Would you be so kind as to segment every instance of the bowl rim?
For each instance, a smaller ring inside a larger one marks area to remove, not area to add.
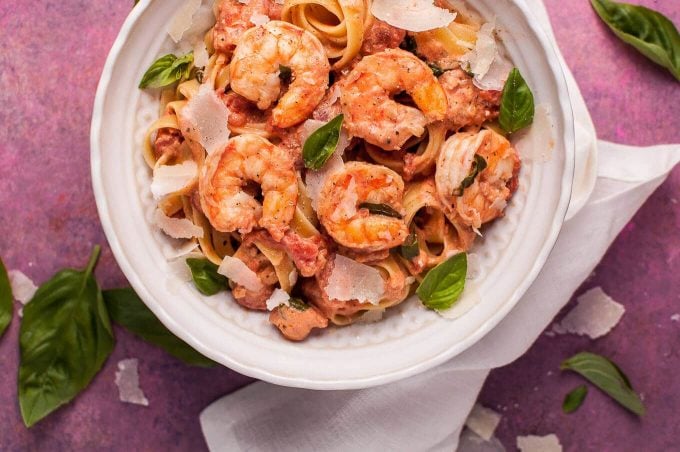
[[[557,95],[564,120],[564,134],[556,138],[565,145],[564,167],[560,198],[545,242],[521,284],[517,286],[501,308],[480,327],[462,341],[459,347],[451,348],[411,366],[375,376],[327,380],[316,380],[275,374],[260,368],[244,364],[228,356],[213,350],[176,322],[155,299],[135,272],[125,253],[108,214],[108,204],[101,174],[102,168],[100,155],[101,127],[106,97],[114,68],[134,26],[153,0],[141,0],[133,9],[124,22],[107,57],[96,92],[93,108],[90,135],[91,180],[98,212],[103,229],[114,257],[132,287],[147,306],[169,330],[204,355],[241,374],[283,386],[322,390],[361,389],[390,383],[416,375],[440,365],[478,342],[499,324],[517,304],[538,276],[554,247],[566,217],[571,198],[575,168],[575,140],[574,117],[566,77],[555,46],[527,4],[522,0],[509,0],[525,17],[531,31],[538,40],[547,60],[547,64],[557,84]]]

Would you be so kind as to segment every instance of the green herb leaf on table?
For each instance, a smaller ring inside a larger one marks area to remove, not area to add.
[[[309,136],[303,146],[303,158],[306,168],[317,170],[322,168],[336,149],[339,139],[341,129],[344,118],[344,115],[340,114],[323,126],[318,129]]]
[[[0,337],[1,337],[12,320],[13,310],[13,298],[12,291],[7,271],[3,263],[2,259],[0,259]]]
[[[400,219],[404,217],[393,208],[386,204],[372,203],[364,202],[360,203],[358,207],[361,209],[366,209],[372,214],[385,216]]]
[[[459,253],[429,271],[418,288],[416,292],[423,304],[430,309],[441,311],[451,308],[460,297],[464,289],[467,271],[467,257],[465,253]]]
[[[632,388],[630,383],[627,377],[616,364],[604,357],[593,353],[585,352],[581,352],[566,360],[560,366],[560,370],[569,370],[578,373],[615,400],[625,408],[639,416],[644,415],[645,409],[640,398]]]
[[[93,274],[100,252],[100,246],[95,246],[86,269],[81,271],[70,269],[61,271],[41,286],[25,308],[20,330],[20,363],[18,383],[20,408],[25,425],[30,427],[61,406],[70,401],[86,387],[101,368],[113,349],[114,339],[107,311],[102,298],[102,294]]]
[[[197,289],[202,293],[208,296],[214,295],[223,290],[226,290],[228,281],[227,277],[218,273],[218,266],[207,259],[188,258],[185,262],[191,271],[193,281]]]
[[[680,34],[674,24],[663,15],[646,7],[604,0],[591,0],[592,6],[598,15],[619,38],[636,49],[654,62],[669,70],[676,79],[680,81]]]
[[[499,122],[500,126],[508,133],[514,133],[530,125],[533,121],[535,111],[534,98],[532,93],[526,82],[517,68],[513,68],[510,73],[503,90],[501,100]]]
[[[465,189],[469,187],[473,184],[475,179],[487,166],[487,162],[481,155],[475,154],[469,174],[463,180],[458,188],[453,192],[453,196],[462,196]]]
[[[417,236],[415,232],[411,232],[407,237],[403,244],[399,248],[400,253],[404,258],[408,260],[412,260],[420,254],[420,250]]]
[[[131,288],[107,290],[102,293],[112,320],[119,325],[148,342],[160,347],[172,355],[188,364],[203,367],[213,367],[215,363],[195,350],[183,341],[172,334],[155,316],[146,306]]]
[[[165,55],[156,60],[147,70],[139,84],[139,89],[152,88],[158,88],[170,85],[181,80],[189,78],[193,61],[193,51],[179,58],[172,54]]]
[[[586,385],[581,385],[571,391],[565,396],[562,407],[564,413],[571,413],[577,410],[582,404],[586,397],[588,390]]]

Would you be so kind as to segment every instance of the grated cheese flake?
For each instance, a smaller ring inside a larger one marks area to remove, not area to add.
[[[177,165],[162,165],[155,168],[153,172],[153,177],[151,185],[151,191],[155,199],[159,199],[168,194],[176,192],[184,188],[191,183],[194,179],[198,177],[198,168],[196,162],[189,160]]]
[[[237,284],[242,286],[251,291],[258,291],[263,288],[263,284],[257,274],[252,270],[242,261],[240,259],[229,256],[225,256],[217,272],[227,277]]]
[[[258,26],[264,25],[272,20],[267,16],[268,15],[255,13],[250,17],[250,21],[253,25]]]
[[[267,309],[272,312],[276,308],[281,305],[290,306],[290,295],[286,292],[280,288],[276,288],[272,294],[266,302]]]
[[[122,360],[117,363],[118,369],[115,374],[115,383],[118,388],[119,396],[120,401],[127,403],[135,404],[145,406],[149,406],[149,401],[145,396],[139,385],[138,362],[136,358]]]
[[[601,337],[607,334],[618,324],[625,312],[624,306],[611,299],[600,287],[596,287],[581,295],[577,300],[577,306],[570,311],[562,320],[559,324],[554,325],[553,331],[558,334],[570,333],[580,335],[585,335],[593,339]]]
[[[489,441],[493,436],[502,416],[498,413],[477,403],[473,408],[465,422],[465,426],[486,441]]]
[[[379,270],[341,255],[336,255],[334,259],[334,265],[326,287],[324,289],[326,293],[331,300],[345,301],[357,300],[360,302],[366,302],[377,305],[385,294],[384,281]]]
[[[18,301],[23,305],[27,304],[33,297],[38,288],[31,279],[22,272],[18,270],[10,270],[8,273],[8,277],[14,299]]]
[[[161,229],[164,233],[173,238],[180,239],[202,238],[204,233],[203,229],[192,222],[189,219],[183,218],[182,219],[169,217],[160,210],[158,209],[154,212],[153,223]]]
[[[533,435],[523,436],[518,436],[516,442],[517,448],[522,452],[562,452],[562,446],[559,441],[558,437],[554,434],[550,434],[545,436],[537,436]]]
[[[318,212],[318,203],[322,189],[326,181],[329,177],[337,172],[342,171],[344,167],[344,162],[341,156],[336,152],[334,152],[321,170],[316,171],[312,170],[307,171],[305,179],[306,188],[314,210]]]
[[[201,5],[201,0],[187,0],[177,11],[166,30],[175,43],[179,42],[184,34],[192,25],[192,17]]]
[[[376,18],[385,22],[393,26],[407,31],[416,32],[422,32],[448,26],[456,17],[456,13],[452,12],[447,9],[435,6],[433,0],[373,0],[371,7],[371,12]]]
[[[181,113],[183,119],[189,122],[194,130],[196,136],[196,140],[205,148],[207,153],[211,154],[225,145],[229,139],[230,133],[228,126],[228,118],[229,112],[227,108],[217,95],[213,88],[207,84],[200,85],[198,92],[188,103]]]

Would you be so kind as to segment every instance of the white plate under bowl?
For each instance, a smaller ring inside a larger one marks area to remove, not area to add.
[[[287,342],[267,322],[267,315],[241,309],[226,293],[207,298],[175,276],[166,258],[173,252],[172,243],[150,223],[155,205],[150,194],[150,173],[142,158],[142,140],[146,129],[157,116],[158,100],[136,87],[147,66],[171,45],[165,29],[182,0],[141,1],[127,19],[107,59],[95,101],[91,133],[91,159],[94,190],[101,220],[115,257],[133,287],[148,306],[171,331],[210,358],[246,375],[282,385],[318,389],[347,389],[367,387],[391,382],[425,371],[457,355],[483,337],[508,314],[539,273],[559,233],[570,198],[574,164],[574,141],[573,120],[566,84],[552,46],[523,3],[509,0],[475,0],[475,7],[486,19],[496,16],[500,35],[511,58],[532,87],[537,103],[549,105],[552,115],[554,148],[547,162],[524,157],[519,190],[508,207],[507,216],[491,226],[473,250],[481,257],[480,302],[460,319],[447,320],[421,307],[417,300],[409,300],[389,312],[383,321],[373,324],[359,324],[344,328],[330,328],[302,343]]]

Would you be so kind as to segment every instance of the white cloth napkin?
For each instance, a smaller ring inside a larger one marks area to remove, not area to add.
[[[680,160],[680,145],[665,145],[647,148],[636,148],[597,141],[593,125],[575,81],[564,64],[576,118],[577,148],[577,170],[574,193],[567,221],[541,274],[516,307],[496,328],[470,349],[438,368],[400,382],[364,390],[324,392],[289,388],[259,382],[219,399],[202,412],[200,422],[209,448],[212,452],[241,450],[314,451],[451,451],[456,449],[462,428],[490,369],[509,364],[524,354],[598,263],[613,240],[644,202],[665,179],[670,171]],[[525,0],[553,40],[547,12],[541,0]]]

